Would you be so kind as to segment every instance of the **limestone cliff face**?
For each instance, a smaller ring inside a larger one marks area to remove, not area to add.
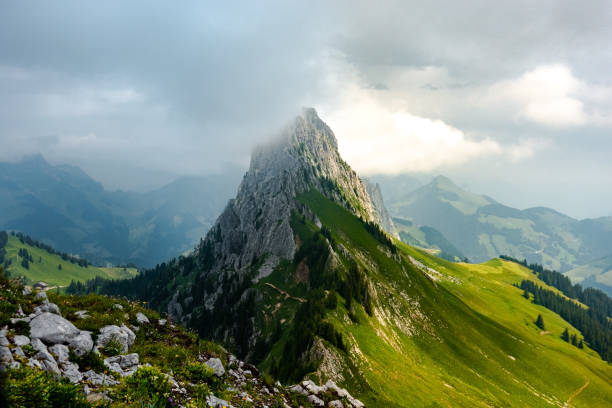
[[[216,260],[210,272],[215,273],[223,270],[244,271],[250,267],[253,260],[265,256],[275,259],[292,259],[296,248],[290,222],[291,211],[296,208],[296,195],[314,188],[365,219],[375,221],[384,226],[385,220],[373,205],[365,185],[353,170],[343,161],[338,152],[336,139],[332,131],[317,115],[314,109],[304,109],[301,115],[283,130],[278,138],[269,144],[259,147],[254,151],[249,169],[242,180],[236,198],[230,201],[216,223],[198,249],[200,251],[212,251]]]
[[[383,196],[380,187],[378,183],[371,182],[370,180],[365,179],[364,182],[368,193],[377,215],[380,224],[386,232],[399,239],[399,235],[388,212],[384,203]]]

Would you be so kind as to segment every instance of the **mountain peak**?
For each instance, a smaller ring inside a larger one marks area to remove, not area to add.
[[[441,188],[447,188],[458,189],[458,187],[451,179],[447,177],[442,175],[439,175],[432,179],[432,180],[431,184]]]
[[[347,163],[342,160],[338,151],[336,139],[332,131],[318,116],[313,108],[305,108],[292,122],[283,129],[278,137],[270,143],[259,146],[253,152],[250,166],[240,185],[235,199],[231,200],[200,247],[200,252],[212,250],[221,261],[216,263],[213,269],[220,270],[247,271],[253,260],[263,256],[279,259],[291,260],[296,250],[293,231],[290,225],[291,213],[301,207],[296,196],[314,189],[364,219],[383,224],[379,214],[385,213],[375,208],[363,182]]]

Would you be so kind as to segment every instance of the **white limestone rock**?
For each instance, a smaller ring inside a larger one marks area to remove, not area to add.
[[[150,323],[149,319],[143,314],[144,313],[138,312],[136,316],[137,323],[140,324],[148,324]]]
[[[304,380],[303,382],[302,380],[302,385],[310,394],[314,394],[317,395],[325,392],[327,387],[323,386],[319,386],[315,384],[312,380]]]
[[[86,331],[80,331],[78,335],[74,337],[70,340],[69,345],[73,349],[76,354],[80,356],[84,355],[92,350],[94,345],[90,332]]]
[[[225,374],[225,370],[223,365],[220,359],[216,358],[210,358],[205,364],[212,368],[214,371],[214,375],[221,377]]]
[[[38,338],[45,342],[54,344],[61,343],[68,343],[73,338],[79,335],[80,331],[69,321],[56,314],[48,312],[44,312],[36,317],[30,322],[30,333],[32,338]]]
[[[212,394],[210,394],[206,399],[206,403],[210,406],[214,408],[226,408],[233,407],[229,402],[216,397]]]
[[[71,383],[76,384],[80,382],[83,378],[83,374],[78,370],[78,366],[71,362],[62,362],[61,365],[62,376],[68,379]]]
[[[25,354],[21,348],[22,347],[17,346],[16,347],[12,349],[12,351],[14,358],[21,358],[25,359],[26,358]]]
[[[40,339],[36,338],[32,338],[30,343],[34,350],[39,351],[47,351],[47,347],[45,345]]]
[[[30,339],[26,336],[22,335],[18,335],[14,337],[13,341],[16,346],[24,346],[30,344]]]
[[[43,299],[44,301],[48,301],[48,299],[47,295],[45,291],[38,291],[35,296],[35,299]]]
[[[320,398],[315,395],[309,395],[307,398],[307,399],[313,406],[318,407],[323,407],[325,406],[325,402]]]
[[[12,354],[10,350],[7,346],[0,346],[0,365],[8,365],[8,363],[12,362],[13,358]]]
[[[38,306],[34,309],[34,313],[35,315],[39,315],[46,312],[61,315],[59,307],[56,304],[45,301],[44,303]]]
[[[128,328],[124,324],[120,327],[115,325],[109,325],[101,328],[100,333],[97,338],[96,347],[101,348],[105,346],[111,339],[116,339],[121,345],[122,349],[122,353],[127,353],[127,352],[133,343],[135,339],[135,334]]]
[[[53,354],[58,362],[63,363],[68,361],[69,357],[69,348],[65,345],[60,344],[56,344],[48,348],[49,352]]]
[[[100,386],[105,385],[109,386],[116,385],[119,383],[112,376],[108,376],[104,374],[99,374],[93,371],[94,370],[90,370],[83,373],[83,379],[87,381],[94,386]]]

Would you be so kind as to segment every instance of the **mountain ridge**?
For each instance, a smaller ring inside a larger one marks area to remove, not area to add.
[[[20,231],[52,246],[61,251],[80,255],[99,265],[135,263],[141,266],[149,267],[190,249],[209,228],[235,190],[235,184],[240,179],[236,169],[230,169],[219,175],[183,177],[155,190],[144,193],[105,190],[101,183],[91,178],[80,167],[62,164],[53,166],[40,155],[33,155],[15,163],[0,163],[0,229]]]
[[[578,220],[550,208],[539,206],[520,210],[502,204],[489,197],[468,192],[459,187],[446,177],[438,177],[431,182],[394,200],[387,200],[387,205],[392,216],[410,220],[416,224],[433,227],[439,231],[464,254],[472,261],[481,262],[501,254],[507,254],[565,272],[573,268],[610,254],[612,242],[612,218],[608,217]]]

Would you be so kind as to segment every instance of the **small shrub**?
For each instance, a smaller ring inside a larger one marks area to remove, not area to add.
[[[331,310],[335,310],[337,307],[337,302],[338,304],[336,292],[333,290],[331,291],[330,291],[325,299],[324,303],[326,308]]]
[[[261,378],[265,385],[271,388],[274,387],[274,381],[273,377],[269,374],[267,373],[263,373],[261,377]]]
[[[85,401],[79,386],[68,383],[67,380],[57,381],[50,375],[43,371],[32,369],[28,367],[23,367],[17,370],[7,370],[6,374],[6,393],[8,400],[8,406],[14,407],[33,408],[85,408],[91,406]]]
[[[152,366],[142,366],[131,376],[126,378],[125,382],[121,388],[116,391],[115,399],[137,401],[144,406],[166,407],[170,406],[169,395],[170,397],[171,386],[166,377],[159,368]]]
[[[28,344],[21,347],[22,350],[27,357],[31,357],[37,353],[37,351],[30,345],[32,344]]]
[[[30,336],[30,326],[28,322],[24,321],[17,321],[16,323],[12,325],[13,329],[14,329],[16,334],[21,335]]]
[[[206,401],[207,396],[211,393],[210,388],[205,384],[197,384],[190,388],[190,394],[192,399],[187,403],[187,408],[210,408]]]
[[[193,382],[206,382],[214,375],[214,370],[206,364],[198,362],[187,364],[186,369],[186,376]]]
[[[89,352],[82,356],[78,356],[71,348],[69,351],[69,361],[70,361],[78,365],[81,371],[85,371],[92,370],[96,372],[102,372],[107,369],[101,356],[95,352],[93,350]]]
[[[116,335],[112,335],[105,345],[104,344],[103,350],[104,354],[108,356],[114,356],[119,355],[123,351],[123,347],[119,339]]]

